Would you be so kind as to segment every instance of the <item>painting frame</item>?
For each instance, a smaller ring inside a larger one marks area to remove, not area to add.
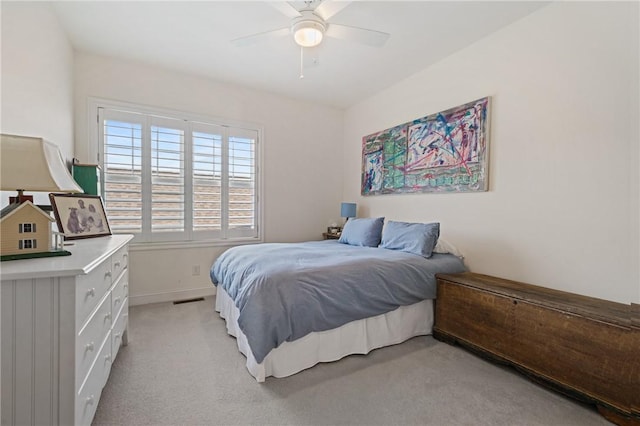
[[[337,235],[338,234],[342,231],[342,228],[338,226],[329,226],[327,229],[327,234]]]
[[[107,236],[112,234],[101,197],[97,195],[79,194],[70,194],[50,193],[49,196],[58,228],[59,232],[64,235],[65,240],[72,240]]]
[[[469,102],[364,136],[362,143],[361,196],[409,193],[439,193],[484,192],[489,190],[489,154],[491,97],[488,96]]]

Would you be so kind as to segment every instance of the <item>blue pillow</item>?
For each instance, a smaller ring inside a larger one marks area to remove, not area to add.
[[[358,219],[352,218],[347,221],[344,227],[341,235],[339,241],[341,243],[357,246],[361,246],[376,247],[380,244],[383,225],[384,223],[384,217],[377,218],[362,218]]]
[[[439,237],[440,227],[440,223],[431,223],[427,224],[421,223],[412,223],[389,221],[384,230],[380,247],[393,250],[397,250],[415,254],[427,258],[431,257],[434,248]]]

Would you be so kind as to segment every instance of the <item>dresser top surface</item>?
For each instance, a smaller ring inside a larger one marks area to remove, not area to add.
[[[134,237],[131,235],[113,235],[96,238],[71,241],[71,245],[65,245],[65,249],[72,253],[70,256],[61,256],[7,261],[0,263],[0,276],[3,281],[8,280],[83,275],[88,273],[119,249],[127,244]]]

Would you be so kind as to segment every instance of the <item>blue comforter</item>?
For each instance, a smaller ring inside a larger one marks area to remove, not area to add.
[[[451,254],[434,254],[429,260],[417,255],[381,248],[359,247],[343,244],[333,240],[300,243],[269,243],[234,247],[223,253],[212,266],[210,274],[213,284],[222,286],[232,299],[239,310],[238,325],[246,336],[256,361],[260,364],[268,353],[285,341],[293,341],[313,332],[329,330],[353,321],[386,313],[404,305],[408,305],[436,297],[435,273],[455,273],[467,270],[461,260]]]

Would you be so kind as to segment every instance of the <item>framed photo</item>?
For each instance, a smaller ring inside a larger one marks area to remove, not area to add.
[[[327,228],[327,233],[330,234],[337,234],[341,232],[341,227],[335,226],[331,226]]]
[[[66,240],[97,237],[111,235],[111,232],[105,212],[101,197],[96,195],[92,195],[82,194],[78,195],[72,194],[59,194],[51,193],[49,196],[59,231],[64,235]]]

